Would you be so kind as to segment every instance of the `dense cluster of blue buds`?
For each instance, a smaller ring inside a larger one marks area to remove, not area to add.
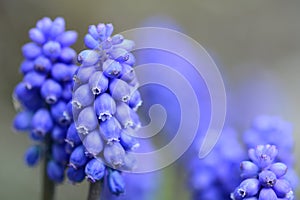
[[[279,199],[283,199],[290,200],[294,199],[294,194],[291,186],[288,180],[285,179],[285,175],[288,167],[282,162],[274,162],[278,153],[277,146],[266,144],[268,145],[259,145],[255,148],[249,149],[248,154],[250,161],[243,161],[240,166],[241,170],[241,177],[244,179],[231,195],[232,200],[249,199],[253,200],[257,199],[262,200]]]
[[[294,148],[293,129],[292,124],[284,120],[277,116],[269,116],[263,115],[257,117],[253,120],[251,128],[245,132],[243,136],[243,140],[247,147],[248,148],[253,148],[259,144],[264,145],[268,144],[275,145],[278,149],[278,155],[275,161],[278,162],[282,162],[286,164],[289,169],[286,175],[286,177],[290,182],[294,190],[298,185],[298,177],[294,169],[295,159],[293,152]]]
[[[14,128],[18,131],[22,131],[29,132],[30,136],[37,144],[29,148],[25,154],[25,161],[30,166],[35,166],[43,155],[48,161],[47,168],[48,177],[55,182],[62,182],[64,178],[64,171],[69,159],[69,155],[66,149],[65,139],[68,128],[72,121],[72,115],[68,110],[68,105],[72,96],[72,78],[78,66],[74,65],[76,59],[76,52],[70,46],[76,42],[78,34],[74,31],[65,31],[65,22],[63,18],[59,17],[52,21],[50,18],[46,17],[38,21],[35,28],[30,29],[29,36],[32,42],[25,44],[22,48],[23,55],[25,58],[20,67],[20,71],[24,76],[23,81],[18,84],[15,89],[13,95],[20,111],[16,116],[13,123]]]
[[[190,156],[188,169],[189,175],[188,177],[189,185],[193,195],[192,199],[230,199],[230,194],[240,183],[240,189],[251,183],[259,183],[259,190],[253,196],[250,190],[250,193],[242,197],[243,190],[236,189],[234,193],[232,193],[231,198],[238,199],[259,199],[259,191],[266,186],[261,182],[264,177],[272,176],[284,184],[286,184],[286,194],[276,192],[280,184],[275,187],[274,191],[278,198],[292,199],[293,195],[292,190],[295,190],[298,184],[298,178],[294,168],[293,143],[292,129],[291,124],[278,117],[266,116],[258,116],[253,121],[251,128],[243,134],[243,142],[248,149],[258,148],[269,148],[268,154],[272,150],[274,154],[268,155],[267,160],[271,160],[269,165],[263,166],[251,156],[251,161],[241,162],[246,159],[246,153],[239,140],[236,133],[229,129],[224,129],[217,144],[208,156],[201,160],[196,157],[197,152]],[[271,170],[277,170],[276,167],[281,167],[286,170],[281,175]],[[250,176],[244,175],[249,170],[253,169],[257,170]],[[242,176],[240,176],[240,172],[237,167],[242,162]],[[261,199],[266,199],[263,191]],[[270,197],[274,196],[271,190]],[[196,150],[200,146],[196,145]],[[260,172],[263,172],[260,177]],[[249,177],[252,181],[249,182]]]
[[[98,24],[97,26],[91,25],[85,38],[85,44],[88,49],[81,52],[78,56],[78,61],[81,65],[74,77],[74,81],[72,103],[72,107],[74,122],[70,128],[71,130],[66,139],[74,148],[70,157],[70,167],[67,172],[69,179],[75,182],[80,182],[86,176],[93,182],[104,179],[108,184],[112,193],[117,194],[124,192],[124,181],[119,171],[120,169],[129,170],[134,166],[134,159],[127,153],[139,146],[138,141],[131,135],[136,129],[140,127],[140,122],[136,110],[142,103],[140,95],[137,89],[138,84],[133,67],[135,61],[134,57],[130,52],[133,48],[134,44],[131,40],[124,39],[122,35],[117,35],[111,36],[113,29],[112,24]],[[110,166],[106,167],[104,163]]]

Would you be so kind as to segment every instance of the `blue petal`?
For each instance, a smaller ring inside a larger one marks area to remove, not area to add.
[[[94,106],[96,115],[97,115],[100,120],[104,121],[109,118],[112,117],[113,113],[114,115],[116,111],[116,104],[115,102],[109,94],[105,93],[103,93],[95,99]]]
[[[108,89],[109,80],[108,79],[101,71],[96,71],[98,72],[93,73],[89,79],[89,84],[90,88],[94,95],[98,95],[104,92]]]
[[[41,88],[41,94],[42,96],[48,104],[52,104],[56,103],[61,96],[62,94],[62,89],[61,85],[51,79],[47,79],[43,84]]]
[[[94,49],[98,47],[99,46],[99,42],[91,35],[90,34],[86,34],[84,38],[84,43],[87,48]]]
[[[83,67],[78,68],[77,72],[74,76],[74,81],[79,84],[79,85],[84,84],[89,82],[89,79],[96,71],[95,67],[91,66],[92,67],[85,67],[81,68]]]
[[[129,85],[125,82],[123,80],[117,79],[113,79],[110,84],[109,87],[110,92],[113,98],[117,101],[119,101],[128,102],[130,98],[131,94],[131,89]]]
[[[54,39],[65,31],[65,22],[63,18],[61,17],[57,17],[53,22],[51,27],[49,31],[49,37],[53,39]]]
[[[42,74],[38,73],[34,71],[32,72],[27,73],[24,77],[24,82],[25,84],[28,89],[37,88],[41,87],[44,82],[46,78],[46,76]]]
[[[119,76],[122,72],[122,65],[120,63],[110,59],[106,60],[103,64],[103,72],[107,77],[111,78],[115,78]]]
[[[41,56],[37,57],[34,61],[34,68],[37,72],[46,73],[50,71],[52,66],[52,65],[51,61],[47,58],[43,56]]]
[[[111,167],[115,168],[119,168],[123,166],[124,164],[125,155],[125,151],[124,149],[119,142],[113,142],[106,144],[106,145],[104,149],[104,156],[105,160]]]
[[[57,42],[53,41],[49,41],[43,45],[43,53],[48,57],[52,59],[54,59],[58,58],[61,52],[61,45]]]
[[[80,64],[82,64],[82,66],[91,66],[95,64],[99,61],[100,57],[100,55],[97,51],[93,50],[84,50],[80,52],[77,59]]]
[[[67,114],[66,116],[67,105],[64,101],[60,101],[55,104],[51,106],[51,113],[53,118],[58,124],[62,126],[66,126],[70,124],[71,123],[71,119]]]
[[[96,129],[98,125],[98,121],[94,110],[93,107],[87,107],[84,109],[79,113],[78,120],[76,123],[76,128],[78,132],[78,133],[83,134],[87,134],[92,131]]]
[[[75,50],[69,47],[64,47],[66,48],[63,48],[59,57],[60,61],[61,61],[65,63],[71,63],[75,61],[76,57],[76,55],[77,55]]]
[[[117,195],[118,195],[125,192],[125,183],[123,178],[121,174],[119,174],[121,173],[117,171],[113,171],[109,173],[108,178],[108,185],[111,192]]]
[[[83,145],[84,145],[88,153],[94,156],[98,155],[103,149],[103,142],[101,137],[100,136],[100,132],[97,130],[95,130],[87,134],[83,141]]]
[[[106,168],[102,161],[98,159],[91,159],[87,164],[85,168],[85,172],[87,176],[87,177],[90,181],[94,183],[95,182],[100,180],[104,177],[106,169]]]
[[[50,29],[52,25],[52,20],[50,18],[46,17],[43,18],[37,22],[36,26],[39,30],[43,32],[43,34],[47,35],[48,34]]]
[[[42,52],[40,47],[34,43],[29,43],[25,44],[22,48],[22,52],[24,57],[28,59],[34,59],[40,55],[41,53]]]
[[[39,146],[32,146],[28,148],[25,153],[24,158],[27,165],[31,167],[36,166],[40,160],[41,156],[41,147]]]
[[[49,132],[50,132],[53,127],[53,122],[50,113],[45,108],[41,108],[35,113],[32,119],[32,126],[33,132],[34,132],[38,135],[44,136]]]
[[[67,133],[65,141],[70,144],[70,145],[74,147],[75,146],[79,145],[81,142],[81,140],[79,136],[74,123],[72,123],[69,127],[67,131]]]
[[[22,111],[18,113],[15,117],[13,122],[13,126],[16,130],[21,131],[26,131],[30,129],[31,127],[31,122],[33,115],[33,113],[29,111],[25,111],[27,110],[23,111]]]
[[[77,33],[78,32],[70,30],[72,31],[68,31],[64,32],[57,37],[56,40],[58,42],[64,47],[67,47],[72,45],[76,42],[77,38]]]
[[[100,132],[104,139],[109,142],[114,141],[118,141],[120,136],[121,128],[120,124],[119,123],[116,119],[115,117],[111,117],[100,123]]]
[[[85,84],[76,89],[73,95],[72,102],[73,105],[80,109],[88,106],[92,104],[93,103],[95,98],[88,84]]]
[[[29,60],[24,60],[21,64],[20,69],[20,73],[21,71],[24,75],[29,72],[34,70],[34,62]]]
[[[36,28],[32,28],[31,30],[30,28],[29,35],[30,39],[35,42],[39,44],[41,44],[45,43],[46,39],[42,31]]]
[[[83,145],[79,145],[81,146],[76,147],[72,153],[71,152],[70,159],[70,166],[76,169],[77,169],[83,166],[88,162],[88,158],[85,153],[85,149]]]
[[[52,140],[56,142],[57,143],[64,143],[67,131],[68,130],[64,127],[61,127],[57,125],[56,125],[51,132],[51,136]]]
[[[78,183],[82,182],[85,178],[85,174],[84,167],[83,167],[76,169],[72,167],[69,167],[67,170],[67,176],[70,181],[74,183]]]
[[[52,76],[56,81],[63,82],[71,81],[73,77],[74,69],[74,68],[63,63],[57,63],[52,67],[51,74]]]

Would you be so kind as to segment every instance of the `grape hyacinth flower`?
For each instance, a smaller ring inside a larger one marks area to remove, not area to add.
[[[259,145],[255,148],[249,149],[248,154],[250,161],[243,161],[240,166],[241,170],[241,176],[243,180],[240,184],[234,191],[231,195],[231,199],[235,200],[246,199],[257,199],[261,200],[278,199],[285,199],[290,200],[294,199],[294,194],[290,183],[285,177],[288,166],[281,162],[274,162],[278,154],[277,146],[266,144],[268,145]]]
[[[113,29],[112,24],[100,24],[89,26],[88,33],[84,39],[85,44],[88,49],[79,53],[78,57],[78,61],[81,65],[74,76],[73,94],[72,101],[72,110],[74,118],[74,124],[70,128],[71,130],[66,139],[69,144],[74,146],[71,153],[69,167],[67,174],[69,178],[72,182],[80,182],[86,176],[91,183],[96,183],[102,180],[108,185],[111,192],[117,195],[124,192],[124,180],[119,170],[131,170],[135,163],[133,158],[127,154],[139,146],[138,141],[130,135],[141,125],[136,111],[142,102],[139,93],[137,89],[138,85],[133,66],[135,61],[133,54],[130,53],[134,45],[133,41],[127,40],[121,35],[117,35],[111,36]]]
[[[243,134],[243,140],[247,147],[248,148],[254,148],[258,145],[264,145],[268,144],[275,145],[278,149],[278,154],[275,161],[278,162],[282,162],[286,164],[289,169],[286,175],[286,177],[290,182],[294,190],[298,185],[298,177],[294,169],[295,159],[293,152],[294,147],[293,132],[293,128],[291,124],[277,116],[272,116],[262,115],[257,117],[253,120],[251,128]]]
[[[66,31],[64,18],[58,17],[53,22],[50,18],[46,17],[38,21],[35,28],[30,29],[29,36],[32,41],[26,44],[22,48],[22,53],[25,58],[20,67],[20,71],[24,76],[23,80],[16,86],[13,95],[15,103],[20,111],[16,116],[13,122],[13,127],[18,131],[28,132],[30,137],[36,144],[29,148],[25,154],[25,161],[30,166],[35,166],[43,156],[46,163],[46,167],[45,171],[50,179],[54,182],[59,183],[64,180],[64,172],[69,159],[69,154],[66,150],[66,145],[64,141],[67,133],[68,128],[72,121],[72,115],[67,109],[68,102],[71,100],[72,92],[72,77],[77,68],[75,64],[76,58],[76,53],[70,46],[76,42],[78,34],[74,31]]]

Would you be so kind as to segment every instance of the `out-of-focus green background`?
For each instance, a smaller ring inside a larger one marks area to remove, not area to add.
[[[79,33],[79,39],[75,47],[76,51],[84,48],[82,40],[88,26],[100,22],[112,22],[117,32],[141,26],[145,21],[154,16],[178,25],[187,34],[199,42],[212,54],[225,78],[227,91],[230,97],[228,104],[236,109],[228,115],[242,129],[249,125],[250,119],[258,113],[279,114],[294,124],[295,130],[296,152],[298,157],[300,153],[299,141],[300,121],[299,115],[300,105],[300,78],[300,1],[294,0],[283,1],[279,0],[253,0],[249,1],[231,0],[187,0],[153,0],[149,1],[133,0],[122,1],[118,0],[103,1],[99,0],[87,1],[74,0],[70,1],[64,0],[45,1],[41,0],[0,0],[0,124],[0,199],[29,199],[34,200],[39,198],[40,176],[40,168],[28,169],[23,163],[22,157],[25,149],[31,143],[25,135],[14,134],[11,129],[11,122],[15,113],[11,101],[11,94],[14,87],[21,78],[18,69],[22,57],[20,48],[25,42],[29,41],[27,31],[34,26],[36,21],[44,16],[52,17],[63,16],[67,22],[67,29],[76,29]],[[187,199],[183,185],[178,184],[180,175],[170,167],[163,171],[167,179],[165,183],[166,188],[161,190],[160,199]],[[66,183],[59,187],[57,199],[84,199],[86,195],[87,185],[83,184],[74,187]],[[300,171],[300,164],[299,160],[296,168]],[[254,88],[248,90],[246,86],[254,86]]]

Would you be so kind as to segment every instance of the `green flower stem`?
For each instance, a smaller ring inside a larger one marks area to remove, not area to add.
[[[49,179],[47,173],[47,164],[49,160],[49,153],[50,155],[49,149],[51,145],[51,140],[48,138],[47,137],[45,143],[46,149],[43,161],[43,168],[42,185],[42,193],[41,200],[54,200],[55,190],[55,186],[54,182]]]
[[[87,200],[100,200],[101,186],[101,181],[98,181],[94,183],[90,183],[89,187],[89,191]]]

